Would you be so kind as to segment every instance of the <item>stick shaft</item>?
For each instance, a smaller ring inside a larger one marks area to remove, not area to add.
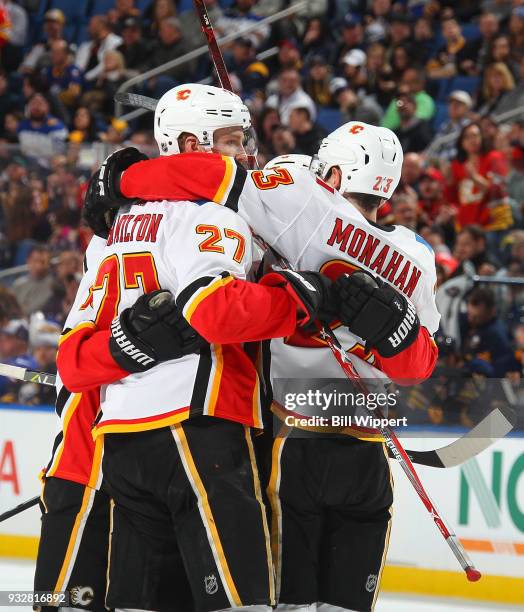
[[[29,382],[51,386],[54,386],[56,382],[56,375],[49,373],[29,370],[25,368],[8,364],[0,363],[0,376],[4,376],[27,382]]]
[[[4,521],[38,504],[40,497],[36,496],[1,514],[0,515],[0,522]]]
[[[226,90],[232,92],[233,90],[227,69],[215,36],[214,30],[212,25],[205,5],[204,0],[193,0],[196,11],[200,21],[202,32],[206,38],[210,53],[221,87]]]

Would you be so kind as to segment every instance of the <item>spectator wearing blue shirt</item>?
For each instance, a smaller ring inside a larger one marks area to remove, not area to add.
[[[81,71],[77,66],[72,63],[68,45],[65,40],[56,40],[51,45],[51,65],[46,69],[45,74],[46,80],[50,91],[59,98],[66,107],[71,108],[75,106],[82,90],[82,84],[83,80]]]
[[[50,115],[49,103],[43,94],[36,93],[30,98],[26,108],[27,117],[21,121],[18,126],[18,135],[22,150],[25,153],[32,156],[49,154],[54,151],[54,145],[58,142],[62,142],[66,140],[69,132],[63,122],[56,117]]]
[[[229,7],[219,19],[216,25],[219,30],[225,31],[229,34],[236,33],[241,35],[243,30],[263,19],[252,11],[257,0],[235,0],[233,4]],[[269,35],[269,26],[265,25],[258,30],[251,32],[244,37],[251,39],[256,48],[262,45]]]
[[[496,302],[494,293],[489,289],[479,287],[473,290],[467,300],[467,312],[460,315],[459,321],[462,349],[466,361],[476,361],[480,360],[491,364],[494,377],[503,377],[510,366],[513,362],[514,358],[506,326],[497,316]]]
[[[363,47],[364,39],[364,33],[360,15],[350,13],[345,16],[341,25],[340,36],[335,48],[330,59],[330,64],[336,67],[338,67],[342,60],[351,50]]]

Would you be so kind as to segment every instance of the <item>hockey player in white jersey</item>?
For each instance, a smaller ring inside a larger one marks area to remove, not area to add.
[[[84,218],[94,233],[84,256],[84,273],[75,300],[66,320],[60,341],[57,359],[56,411],[60,424],[52,448],[51,458],[41,476],[43,483],[40,506],[42,511],[41,528],[34,583],[34,591],[69,592],[71,607],[59,609],[105,612],[106,585],[110,527],[110,497],[103,491],[101,466],[103,439],[92,440],[91,430],[100,408],[100,386],[126,377],[130,373],[115,361],[108,350],[108,331],[94,332],[89,343],[81,342],[85,335],[93,333],[95,312],[89,303],[90,289],[95,283],[97,270],[102,259],[108,233],[107,223],[103,212],[92,214],[91,207],[96,183],[91,182],[87,191],[84,206]],[[205,342],[195,333],[172,304],[153,310],[148,305],[154,294],[139,297],[132,309],[148,314],[148,345],[158,358],[165,360],[177,358],[184,354],[198,351]],[[179,552],[174,550],[171,556],[166,558],[162,577],[157,580],[158,602],[168,601],[174,612],[190,612],[193,608],[191,593]],[[128,542],[129,550],[138,550],[145,557],[143,541],[130,538]],[[177,585],[177,600],[172,602],[173,579]],[[129,163],[143,158],[140,154],[128,156]],[[44,606],[42,610],[47,612],[57,608]]]
[[[250,266],[251,237],[247,226],[239,216],[210,202],[201,206],[188,202],[163,202],[135,204],[120,210],[108,236],[106,249],[88,298],[99,322],[112,320],[109,345],[114,360],[136,370],[132,375],[103,389],[102,411],[95,428],[95,437],[105,435],[104,473],[116,504],[108,605],[147,608],[147,599],[139,601],[128,598],[130,585],[141,585],[145,578],[151,580],[162,557],[139,559],[122,554],[126,529],[163,542],[173,528],[190,579],[196,610],[239,609],[251,606],[263,608],[273,600],[271,563],[263,505],[261,500],[249,431],[242,426],[261,426],[260,389],[255,369],[239,342],[286,335],[316,317],[323,302],[324,284],[319,273],[297,275],[283,288],[244,282]],[[246,110],[237,97],[217,89],[190,84],[176,88],[160,101],[154,123],[160,148],[163,153],[211,149],[242,153]],[[139,343],[129,324],[130,306],[139,294],[161,288],[170,290],[184,309],[185,317],[213,344],[196,355],[161,364]],[[110,179],[113,172],[106,164],[100,172],[101,181]],[[197,125],[188,121],[191,111],[205,117]],[[136,493],[148,490],[149,501]]]
[[[382,201],[390,198],[399,181],[403,152],[392,131],[352,121],[328,136],[319,148],[319,178],[297,167],[247,172],[229,159],[211,155],[196,161],[183,155],[138,163],[124,172],[115,193],[128,197],[140,197],[146,192],[152,197],[210,198],[239,212],[259,236],[298,269],[316,269],[335,279],[335,288],[345,304],[335,333],[344,348],[350,352],[356,369],[364,379],[390,379],[401,384],[427,378],[434,368],[437,352],[432,336],[440,319],[434,303],[435,268],[433,251],[423,239],[404,227],[383,227],[376,225],[376,212]],[[329,605],[351,610],[372,610],[376,599],[389,536],[392,492],[388,462],[382,444],[371,444],[349,437],[306,440],[276,438],[273,450],[273,463],[268,492],[272,502],[274,533],[273,543],[281,605],[325,606]],[[271,379],[342,376],[319,335],[299,333],[271,342]],[[291,274],[277,271],[263,282],[285,285]],[[274,396],[275,412],[281,412],[285,397]],[[346,430],[358,437],[363,432]]]

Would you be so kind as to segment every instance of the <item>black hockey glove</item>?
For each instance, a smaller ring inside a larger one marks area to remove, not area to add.
[[[84,201],[83,216],[88,226],[93,230],[94,234],[102,238],[107,239],[111,227],[116,213],[116,209],[111,209],[111,201],[107,198],[100,196],[98,192],[99,170],[97,170],[92,176],[89,182]]]
[[[100,167],[99,176],[99,186],[98,191],[99,195],[107,199],[111,207],[117,208],[120,206],[131,203],[136,200],[126,198],[121,194],[120,187],[120,181],[122,173],[133,164],[149,158],[132,146],[116,151],[107,157]]]
[[[145,371],[164,361],[178,358],[191,353],[196,353],[207,343],[187,322],[178,308],[170,291],[158,290],[139,297],[132,307],[124,310],[112,323],[109,344],[111,354],[120,367],[131,373],[137,373]]]
[[[115,214],[115,210],[122,205],[135,203],[137,199],[129,199],[122,196],[119,189],[120,177],[123,171],[136,162],[148,159],[146,156],[133,147],[128,148],[117,151],[108,156],[99,169],[91,177],[85,197],[83,214],[86,222],[97,236],[107,239]]]
[[[333,289],[338,296],[339,303],[338,308],[341,322],[348,327],[351,332],[365,340],[367,348],[376,348],[379,354],[384,357],[393,357],[408,347],[415,341],[420,327],[420,323],[414,306],[400,293],[385,283],[366,272],[356,272],[350,275],[344,274],[335,281]]]
[[[325,321],[332,319],[337,314],[330,308],[332,280],[318,272],[304,271],[299,272],[287,270],[269,272],[261,278],[260,284],[285,288],[295,300],[299,309],[305,316],[300,323],[301,327],[307,325],[318,318]]]

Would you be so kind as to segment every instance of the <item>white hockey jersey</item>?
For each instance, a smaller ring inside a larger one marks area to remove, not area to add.
[[[381,227],[369,221],[334,189],[300,168],[279,171],[290,176],[290,182],[271,189],[259,188],[270,180],[271,173],[249,173],[238,201],[238,212],[268,244],[286,259],[296,270],[318,270],[335,280],[341,273],[362,269],[376,275],[404,294],[415,305],[421,324],[432,334],[437,331],[440,317],[435,304],[436,273],[433,251],[428,243],[412,231],[402,226]],[[272,341],[272,376],[291,378],[309,372],[321,372],[324,377],[340,377],[340,367],[332,359],[325,359],[325,350],[311,351],[304,349],[326,345],[318,336],[308,343],[299,334],[292,338]],[[373,367],[373,356],[362,353],[363,341],[340,326],[335,332],[344,348],[362,358],[354,361],[356,367],[363,378],[384,377],[383,373]]]
[[[189,318],[200,302],[215,289],[236,279],[245,279],[251,267],[252,240],[248,226],[238,215],[211,202],[200,206],[191,202],[163,202],[137,204],[120,209],[109,236],[93,281],[85,295],[81,308],[98,329],[108,329],[114,318],[126,308],[131,307],[140,295],[160,288],[168,289],[176,296],[191,287],[186,306]],[[101,412],[94,431],[97,437],[100,433],[136,431],[160,427],[200,414],[214,415],[261,427],[260,385],[252,361],[239,344],[212,344],[199,353],[162,363],[147,372],[129,375],[101,388]]]

